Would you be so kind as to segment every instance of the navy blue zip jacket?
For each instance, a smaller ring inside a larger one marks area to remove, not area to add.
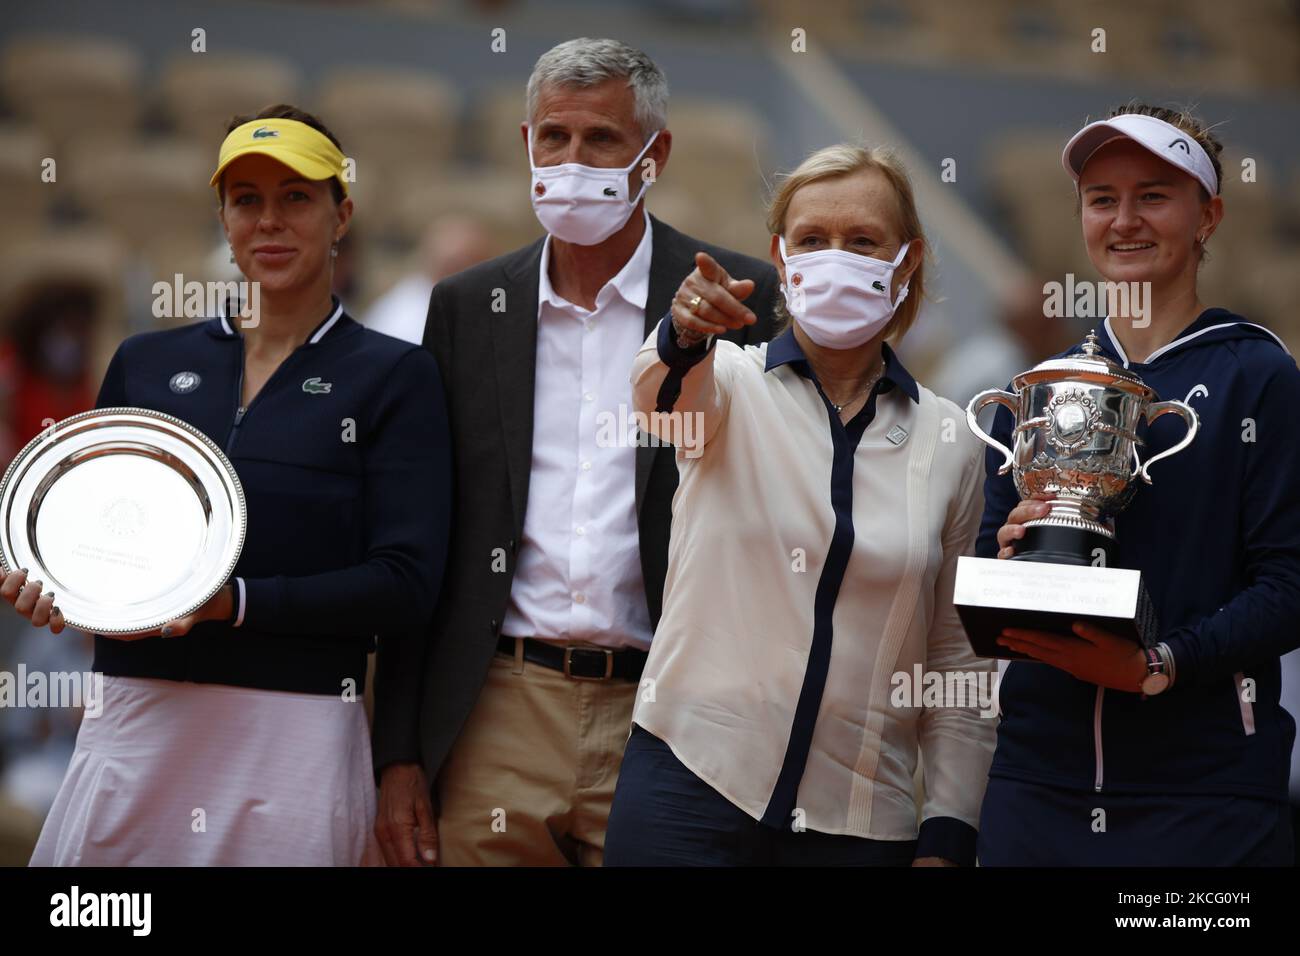
[[[1272,333],[1223,309],[1210,309],[1144,363],[1130,362],[1106,324],[1098,335],[1106,355],[1133,370],[1164,399],[1186,400],[1199,413],[1201,428],[1191,446],[1151,468],[1152,485],[1139,484],[1131,504],[1115,518],[1116,555],[1111,564],[1141,570],[1177,667],[1174,686],[1154,697],[1099,688],[1044,663],[1011,662],[999,687],[1002,717],[991,775],[1072,788],[1113,792],[1230,794],[1285,801],[1295,721],[1280,705],[1280,656],[1300,645],[1300,369]],[[979,556],[996,557],[996,532],[1018,500],[1010,475],[996,476],[1000,454],[987,454],[986,507],[977,546]],[[1178,417],[1167,414],[1145,429],[1144,461],[1180,440],[1186,428]],[[1010,447],[1010,413],[999,407],[993,434]]]
[[[96,407],[133,406],[163,411],[195,426],[223,449],[236,468],[246,496],[248,519],[244,547],[233,574],[243,584],[242,620],[235,628],[221,622],[200,622],[186,636],[123,641],[96,636],[94,668],[110,675],[171,679],[318,694],[342,694],[348,679],[360,698],[373,639],[425,641],[442,576],[449,529],[451,468],[448,420],[437,363],[426,349],[362,327],[336,302],[333,310],[272,375],[245,410],[240,410],[244,353],[242,336],[220,317],[174,329],[138,334],[124,340],[110,362]]]

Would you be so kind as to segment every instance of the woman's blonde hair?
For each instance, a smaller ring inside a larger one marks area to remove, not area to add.
[[[766,224],[772,235],[783,235],[789,206],[794,194],[806,184],[851,174],[868,169],[878,170],[891,185],[897,204],[897,222],[904,242],[921,240],[924,252],[909,280],[909,293],[885,328],[884,336],[895,342],[900,341],[915,321],[925,294],[925,270],[929,249],[917,210],[911,181],[903,165],[894,152],[886,147],[867,147],[850,144],[836,144],[815,151],[792,171],[778,176],[778,186],[768,206]],[[787,326],[790,318],[783,301],[778,297],[777,312],[781,328]]]

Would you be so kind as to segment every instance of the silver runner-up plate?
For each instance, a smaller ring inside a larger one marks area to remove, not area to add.
[[[144,408],[114,407],[74,415],[46,429],[19,452],[0,481],[0,564],[5,572],[28,567],[28,580],[40,580],[52,592],[66,623],[81,630],[109,635],[147,632],[201,608],[230,577],[243,547],[247,519],[244,493],[233,466],[216,444],[188,423],[169,415]]]

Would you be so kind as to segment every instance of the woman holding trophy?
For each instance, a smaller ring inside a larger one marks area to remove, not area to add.
[[[816,151],[783,181],[768,212],[771,259],[781,276],[790,322],[770,343],[743,349],[713,336],[756,320],[744,304],[753,282],[733,280],[703,252],[633,364],[634,399],[657,436],[676,445],[681,483],[674,502],[664,608],[647,661],[609,822],[606,865],[957,865],[973,863],[976,819],[994,730],[974,699],[921,702],[920,692],[898,694],[926,674],[991,677],[989,662],[975,659],[951,604],[957,556],[969,551],[982,507],[979,447],[957,421],[957,407],[914,381],[886,340],[899,341],[916,318],[924,290],[925,240],[907,173],[888,150],[838,145]],[[913,784],[919,756],[923,758],[925,798],[918,802]]]
[[[1295,721],[1279,704],[1280,657],[1300,644],[1300,418],[1300,370],[1274,334],[1223,308],[1207,308],[1197,293],[1198,269],[1225,211],[1218,141],[1187,114],[1132,104],[1080,130],[1066,145],[1062,162],[1077,184],[1084,241],[1092,263],[1107,282],[1130,284],[1146,301],[1108,316],[1085,349],[1134,374],[1163,398],[1183,400],[1195,409],[1201,427],[1184,452],[1167,457],[1184,432],[1167,418],[1152,422],[1144,437],[1151,480],[1114,518],[1110,565],[1140,570],[1160,626],[1154,646],[1147,649],[1087,622],[1075,622],[1073,636],[1007,628],[998,643],[1032,660],[1011,662],[1000,686],[1002,719],[980,822],[979,857],[982,865],[1290,865],[1293,851],[1286,785]],[[990,452],[979,554],[1010,559],[1053,506],[1050,501],[1020,500],[1011,475],[999,476],[1003,456]],[[999,408],[992,436],[1012,445],[1012,415]]]
[[[184,327],[132,336],[116,350],[100,390],[97,407],[135,407],[166,413],[202,431],[234,465],[246,504],[247,531],[230,581],[198,610],[146,634],[96,635],[95,670],[104,673],[102,715],[83,720],[73,758],[31,860],[34,865],[351,865],[379,860],[372,836],[375,802],[367,723],[361,697],[373,639],[421,641],[440,586],[449,522],[449,435],[438,368],[426,350],[363,328],[330,293],[333,253],[354,211],[338,141],[318,119],[294,107],[278,106],[232,121],[211,180],[234,261],[260,292],[259,311],[242,319],[235,309]],[[7,575],[1,593],[20,613],[57,634],[65,625],[57,600],[21,569]]]

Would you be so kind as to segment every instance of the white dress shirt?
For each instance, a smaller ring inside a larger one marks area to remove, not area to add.
[[[993,662],[975,658],[951,602],[957,556],[971,553],[983,506],[983,453],[958,407],[917,384],[885,346],[886,371],[863,410],[845,425],[825,399],[791,330],[758,347],[714,340],[702,358],[677,348],[660,323],[632,367],[636,407],[650,415],[661,401],[675,413],[696,414],[702,445],[677,451],[680,484],[674,502],[664,607],[636,703],[633,721],[666,742],[685,766],[743,811],[769,825],[887,840],[919,839],[917,854],[973,858],[975,829],[994,744],[996,717],[980,717],[981,706],[901,706],[891,700],[896,674],[992,671]],[[675,424],[658,413],[649,422],[654,433],[670,441]],[[925,800],[918,812],[913,782],[920,753]],[[674,363],[681,390],[676,400],[668,368],[661,356]]]
[[[626,440],[631,403],[630,368],[643,339],[652,249],[652,229],[646,213],[644,235],[628,262],[597,294],[595,310],[589,311],[558,296],[549,281],[550,236],[544,241],[540,265],[532,462],[522,541],[502,634],[600,646],[648,648],[652,634],[642,574],[635,497],[636,444]]]

